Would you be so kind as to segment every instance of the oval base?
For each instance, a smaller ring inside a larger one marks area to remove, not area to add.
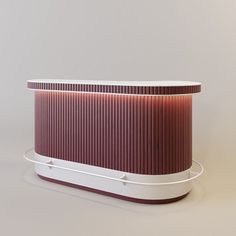
[[[175,202],[180,200],[186,197],[189,193],[190,192],[183,194],[185,195],[179,196],[174,198],[157,200],[150,199],[142,199],[130,197],[125,196],[113,193],[100,190],[87,187],[75,184],[62,181],[50,178],[37,174],[41,179],[54,183],[59,184],[61,184],[66,186],[84,190],[95,193],[100,194],[111,197],[117,198],[123,200],[139,203],[144,204],[166,204]]]

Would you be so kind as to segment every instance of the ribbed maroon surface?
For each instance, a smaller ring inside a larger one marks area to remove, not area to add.
[[[35,151],[39,154],[65,160],[103,167],[128,172],[143,174],[169,174],[185,170],[191,167],[192,160],[192,99],[191,95],[178,96],[135,96],[110,94],[67,92],[45,91],[35,91]]]
[[[109,93],[132,94],[156,95],[179,94],[189,94],[196,93],[200,92],[201,88],[200,84],[195,85],[177,86],[142,86],[114,85],[92,84],[78,84],[50,82],[33,82],[29,81],[28,84],[28,88],[34,89],[37,90],[48,90],[71,91],[90,92],[105,93]]]

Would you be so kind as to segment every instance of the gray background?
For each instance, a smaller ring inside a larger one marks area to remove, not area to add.
[[[0,0],[0,79],[1,83],[0,102],[0,209],[1,235],[156,235],[236,235],[236,198],[235,121],[236,109],[235,105],[236,71],[236,2],[232,0],[167,0],[163,1],[115,0],[79,0],[75,1],[49,0]],[[22,159],[23,150],[33,146],[33,94],[26,89],[26,80],[31,78],[133,80],[182,80],[201,81],[203,85],[202,93],[194,96],[194,118],[193,122],[194,140],[194,158],[202,162],[206,170],[204,176],[193,185],[193,189],[189,196],[183,200],[172,204],[148,206],[131,203],[45,182],[34,176],[32,165]]]

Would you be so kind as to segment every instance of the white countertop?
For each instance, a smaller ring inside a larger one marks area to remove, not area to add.
[[[37,79],[33,80],[29,80],[26,82],[39,83],[54,83],[59,84],[57,83],[64,84],[75,84],[94,85],[106,85],[125,86],[133,86],[162,87],[174,87],[179,86],[177,87],[186,86],[194,86],[201,85],[201,83],[199,82],[185,81],[161,81],[157,80],[153,81],[115,81],[109,80],[111,81],[105,80],[67,80],[49,79]]]

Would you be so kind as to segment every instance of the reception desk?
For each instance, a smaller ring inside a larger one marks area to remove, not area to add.
[[[191,182],[202,174],[203,168],[199,162],[192,160],[192,95],[201,91],[201,84],[197,82],[175,81],[108,81],[30,80],[27,87],[34,91],[35,101],[35,146],[32,150],[26,151],[25,158],[35,164],[35,172],[43,179],[84,189],[128,200],[145,203],[162,203],[174,201],[183,198],[191,189]],[[197,164],[199,171],[191,171],[192,164]]]

